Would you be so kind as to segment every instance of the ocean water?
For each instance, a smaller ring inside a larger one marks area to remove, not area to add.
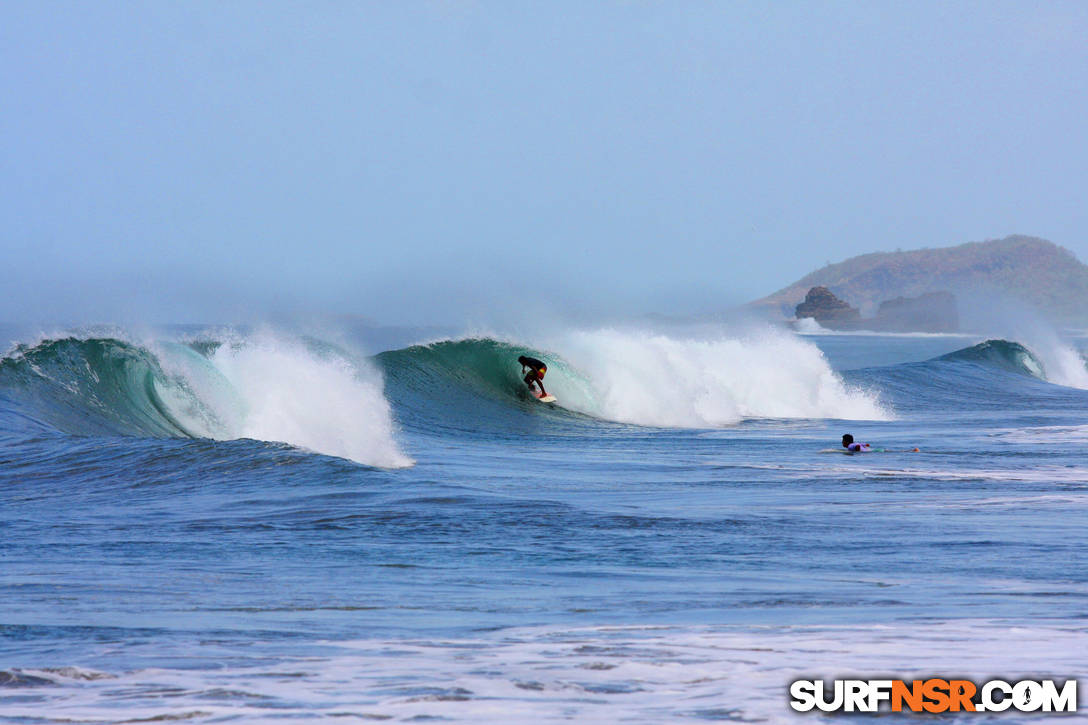
[[[595,722],[809,721],[788,710],[788,682],[811,676],[1077,677],[1088,671],[1088,381],[1079,341],[941,336],[798,335],[770,328],[690,333],[587,328],[521,339],[499,335],[456,336],[394,346],[375,336],[329,338],[270,330],[194,330],[15,333],[0,366],[0,716],[3,722],[333,722],[425,720],[478,723]],[[545,383],[560,403],[547,407],[525,395],[515,358],[528,352],[550,363]],[[844,431],[875,445],[876,453],[844,456],[837,442]],[[1041,721],[1040,715],[1009,715],[1002,722]]]

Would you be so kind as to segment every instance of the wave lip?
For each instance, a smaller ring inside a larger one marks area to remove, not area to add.
[[[19,347],[0,361],[0,391],[37,421],[73,435],[120,435],[230,439],[247,438],[280,442],[374,466],[395,468],[413,464],[396,445],[391,409],[383,393],[383,380],[376,369],[339,351],[263,333],[252,338],[227,343],[206,341],[189,345],[169,342],[141,345],[113,338],[67,337]]]

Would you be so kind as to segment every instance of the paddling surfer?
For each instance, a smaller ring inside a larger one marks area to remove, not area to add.
[[[861,443],[855,442],[853,436],[850,434],[844,434],[842,437],[842,446],[847,449],[848,452],[852,453],[871,452],[871,446],[867,443]]]

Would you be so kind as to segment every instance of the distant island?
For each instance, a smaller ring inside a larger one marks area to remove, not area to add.
[[[954,247],[865,254],[819,269],[771,295],[750,304],[780,318],[812,317],[823,325],[841,329],[952,331],[950,324],[955,318],[956,299],[999,300],[1025,305],[1059,323],[1080,326],[1088,326],[1088,268],[1068,250],[1043,239],[1025,236],[1010,236],[1003,239],[969,243]]]

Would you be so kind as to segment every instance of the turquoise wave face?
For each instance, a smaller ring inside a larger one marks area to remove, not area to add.
[[[153,437],[196,437],[199,432],[188,429],[174,412],[177,402],[199,408],[200,403],[181,379],[172,378],[165,373],[157,357],[147,349],[112,338],[79,339],[71,337],[45,341],[32,347],[20,346],[0,361],[0,389],[33,421],[76,435],[133,435]],[[174,399],[173,407],[161,393],[165,388]]]
[[[517,359],[521,355],[529,355],[543,360],[549,367],[548,377],[554,379],[553,366],[557,364],[555,358],[540,350],[531,350],[488,338],[473,338],[460,340],[448,340],[381,353],[377,356],[389,380],[418,391],[443,392],[454,385],[487,397],[505,400],[527,396]]]
[[[549,366],[544,382],[550,393],[560,389],[563,393],[580,392],[580,400],[587,400],[589,384],[559,356],[549,351],[521,346],[489,338],[470,338],[458,340],[446,340],[384,352],[374,357],[386,380],[386,391],[401,425],[413,431],[442,434],[451,431],[467,434],[498,435],[529,429],[567,432],[599,422],[571,409],[569,396],[561,395],[560,405],[544,405],[529,394],[517,358],[525,354],[540,359]]]
[[[197,343],[157,342],[141,345],[113,338],[65,338],[17,347],[0,362],[0,415],[14,427],[56,431],[77,436],[132,436],[152,438],[207,438],[223,440],[245,438],[284,443],[370,465],[396,467],[412,463],[396,446],[390,407],[383,395],[381,377],[366,360],[356,360],[331,345],[269,336],[239,341],[202,341]]]
[[[975,345],[940,356],[938,360],[971,362],[994,366],[1015,372],[1039,378],[1046,379],[1044,366],[1031,351],[1019,343],[1001,339],[991,339]]]

